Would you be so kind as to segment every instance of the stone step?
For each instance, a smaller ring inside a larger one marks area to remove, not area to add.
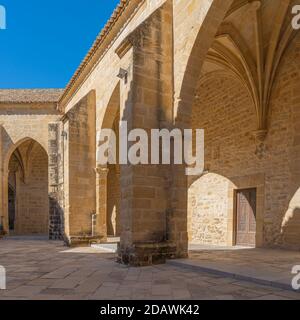
[[[291,282],[294,275],[275,274],[271,274],[267,272],[263,272],[254,268],[251,269],[247,268],[244,269],[239,267],[232,266],[232,267],[217,265],[212,262],[198,260],[186,259],[175,259],[173,260],[168,260],[166,263],[169,265],[182,268],[196,272],[202,273],[203,272],[223,277],[231,278],[244,281],[266,286],[270,286],[275,288],[287,290],[300,293],[300,290],[293,290]]]
[[[117,243],[101,243],[99,244],[91,244],[91,247],[95,249],[102,250],[100,251],[105,251],[113,253],[116,253],[117,251]]]

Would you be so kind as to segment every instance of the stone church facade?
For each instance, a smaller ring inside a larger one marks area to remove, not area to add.
[[[65,89],[25,90],[0,90],[0,212],[2,233],[9,235],[49,235],[49,239],[63,239],[72,246],[95,241],[105,241],[109,236],[120,237],[118,254],[120,262],[141,265],[163,262],[167,258],[187,257],[189,243],[229,246],[279,247],[300,250],[300,33],[292,27],[292,7],[300,2],[296,0],[122,0]],[[102,129],[113,129],[118,133],[120,120],[128,121],[128,129],[194,128],[205,129],[205,172],[200,176],[186,176],[183,165],[114,165],[100,166],[97,162],[97,133]],[[127,75],[117,77],[121,70]]]

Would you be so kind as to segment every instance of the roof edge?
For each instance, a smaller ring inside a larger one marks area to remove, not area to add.
[[[115,9],[106,24],[100,32],[86,55],[73,75],[66,87],[64,92],[59,100],[59,105],[63,101],[71,89],[93,57],[102,43],[109,33],[114,24],[117,22],[127,6],[131,0],[120,0],[120,2]]]
[[[91,63],[93,59],[100,49],[104,42],[111,33],[115,25],[123,15],[126,10],[128,10],[129,4],[134,4],[130,7],[134,7],[133,13],[141,7],[139,6],[145,2],[145,0],[120,0],[120,2],[112,14],[110,18],[98,35],[92,46],[83,60],[73,75],[71,79],[67,85],[64,92],[60,98],[58,102],[59,107],[64,107],[71,99],[76,92],[76,85],[79,86],[86,78],[83,74],[87,69],[89,65],[90,67],[87,72],[91,70],[96,63]],[[134,5],[135,1],[138,5]],[[82,77],[84,79],[79,79]]]
[[[53,104],[57,104],[60,98],[64,91],[64,89],[58,89],[50,88],[44,89],[38,88],[40,89],[0,89],[0,104],[33,104],[37,103],[44,104],[52,103]]]

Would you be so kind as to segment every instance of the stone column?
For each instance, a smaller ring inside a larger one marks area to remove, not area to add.
[[[3,181],[4,177],[2,176],[4,175],[3,168],[3,164],[2,166],[3,161],[2,156],[3,158],[3,152],[2,147],[3,149],[2,143],[3,145],[2,138],[2,124],[0,123],[0,219],[2,219],[1,217],[4,216],[3,199]],[[2,221],[0,221],[1,224],[2,222]],[[1,229],[0,231],[1,233]],[[3,222],[4,223],[4,220]]]
[[[100,235],[101,241],[106,241],[107,239],[107,181],[109,169],[107,167],[99,166],[96,169],[96,227],[95,229],[96,235]]]
[[[79,246],[86,245],[99,240],[93,236],[92,220],[96,210],[96,174],[95,170],[96,162],[96,95],[94,90],[92,90],[67,112],[67,119],[64,125],[64,131],[66,131],[64,158],[65,156],[65,188],[64,192],[65,198],[65,223],[69,225],[64,227],[68,230],[69,245],[73,246]]]
[[[49,155],[48,159],[49,175],[49,239],[54,240],[62,239],[64,230],[63,229],[64,212],[63,209],[63,195],[62,184],[60,181],[61,175],[62,177],[61,166],[62,156],[60,152],[60,145],[62,137],[61,136],[61,122],[56,122],[52,123],[49,123],[48,128],[49,135],[48,146],[48,151]]]
[[[5,232],[9,234],[8,217],[8,200],[6,196],[4,195],[8,195],[8,172],[5,172],[4,163],[4,161],[5,153],[3,149],[4,147],[4,136],[3,132],[4,128],[2,123],[0,123],[0,220],[2,216],[2,220],[3,226]]]
[[[170,128],[172,121],[173,82],[172,73],[172,8],[169,0],[161,8],[156,11],[142,24],[126,38],[116,51],[121,60],[120,66],[129,73],[121,82],[121,104],[120,111],[122,120],[127,122],[128,132],[136,128],[145,130],[150,135],[152,129]],[[121,202],[120,206],[121,216],[121,239],[118,253],[120,262],[136,266],[164,263],[166,258],[174,257],[176,252],[174,244],[170,243],[167,233],[167,216],[170,209],[169,189],[170,165],[157,164],[153,165],[144,163],[135,165],[124,163],[120,167]],[[121,138],[126,135],[122,126],[120,133]],[[132,146],[129,142],[127,150]],[[121,143],[121,147],[125,146]]]

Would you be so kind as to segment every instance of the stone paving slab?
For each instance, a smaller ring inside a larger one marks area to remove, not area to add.
[[[292,279],[294,276],[291,272],[293,265],[300,265],[300,252],[292,251],[256,248],[236,247],[221,247],[213,246],[191,245],[190,250],[189,259],[171,260],[166,263],[170,265],[189,269],[194,271],[211,273],[219,276],[226,277],[252,282],[263,285],[294,291],[291,285]]]
[[[83,248],[69,249],[60,242],[25,240],[8,240],[0,240],[0,264],[6,268],[7,274],[7,290],[0,290],[0,300],[14,299],[21,300],[103,300],[111,299],[116,300],[162,300],[244,300],[259,299],[263,300],[282,299],[299,300],[299,294],[294,292],[222,276],[205,272],[201,272],[171,265],[170,264],[140,268],[133,268],[115,263],[115,254],[91,248]],[[290,264],[286,261],[286,267]]]

